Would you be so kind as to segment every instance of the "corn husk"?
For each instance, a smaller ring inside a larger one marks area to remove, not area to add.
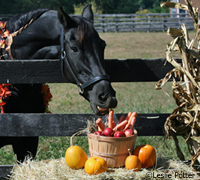
[[[200,158],[198,158],[200,153],[199,142],[200,144],[200,112],[199,114],[200,106],[200,45],[200,16],[198,8],[194,8],[191,0],[185,0],[186,6],[179,3],[163,2],[161,6],[173,7],[187,10],[191,16],[194,23],[195,33],[194,37],[190,40],[188,31],[185,25],[182,23],[181,29],[177,29],[169,28],[167,33],[174,39],[167,45],[166,56],[167,61],[173,65],[174,69],[167,73],[165,77],[156,83],[156,89],[161,89],[164,84],[171,79],[173,79],[173,87],[172,85],[173,96],[178,107],[175,109],[167,119],[164,126],[165,130],[167,136],[172,136],[175,142],[176,147],[177,155],[181,160],[185,159],[178,142],[177,136],[179,135],[185,138],[189,151],[193,155],[191,164],[192,166],[197,159],[200,163]],[[173,53],[179,51],[183,63],[179,64],[173,57]]]

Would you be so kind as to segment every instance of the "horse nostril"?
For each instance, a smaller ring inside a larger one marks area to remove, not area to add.
[[[102,93],[103,94],[99,94],[98,99],[102,101],[106,101],[107,99],[107,97]]]
[[[109,100],[109,107],[111,108],[115,108],[116,107],[118,103],[116,98],[115,97],[111,97]]]

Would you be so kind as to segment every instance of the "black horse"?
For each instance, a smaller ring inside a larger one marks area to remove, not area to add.
[[[107,114],[109,108],[113,108],[117,106],[117,101],[115,97],[115,92],[112,87],[109,78],[106,74],[104,67],[104,51],[106,44],[99,36],[93,25],[93,13],[90,4],[84,8],[81,16],[69,16],[60,8],[58,11],[45,9],[39,9],[12,17],[7,23],[6,27],[10,33],[18,32],[19,29],[24,29],[13,38],[13,42],[10,49],[11,55],[6,51],[2,52],[4,59],[25,59],[61,59],[61,69],[66,79],[70,82],[78,85],[80,90],[80,95],[90,102],[91,107],[95,114],[99,115],[103,115]],[[8,87],[11,92],[11,96],[7,99],[5,99],[6,104],[3,107],[5,113],[45,113],[45,106],[43,100],[43,96],[41,93],[41,84],[13,84]],[[15,153],[18,161],[23,161],[25,157],[30,154],[35,158],[38,144],[38,137],[0,137],[0,148],[8,144],[12,144]]]

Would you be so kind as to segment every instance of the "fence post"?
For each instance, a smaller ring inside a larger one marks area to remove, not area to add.
[[[150,32],[151,24],[150,25],[151,20],[151,16],[148,14],[147,13],[148,26],[148,32]]]
[[[116,14],[115,19],[116,32],[118,32],[119,31],[118,26],[118,16]]]
[[[105,32],[104,27],[104,16],[102,16],[102,22],[103,34]]]
[[[132,28],[133,33],[135,30],[135,26],[134,22],[135,18],[134,20],[135,16],[136,15],[133,15],[131,16]]]
[[[163,27],[162,25],[163,29],[162,31],[164,32],[165,30],[165,16],[163,15],[162,17],[163,21],[162,19]]]

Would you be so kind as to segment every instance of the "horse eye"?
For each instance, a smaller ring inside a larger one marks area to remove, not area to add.
[[[74,51],[72,52],[78,52],[78,48],[76,47],[72,47],[70,48]]]

